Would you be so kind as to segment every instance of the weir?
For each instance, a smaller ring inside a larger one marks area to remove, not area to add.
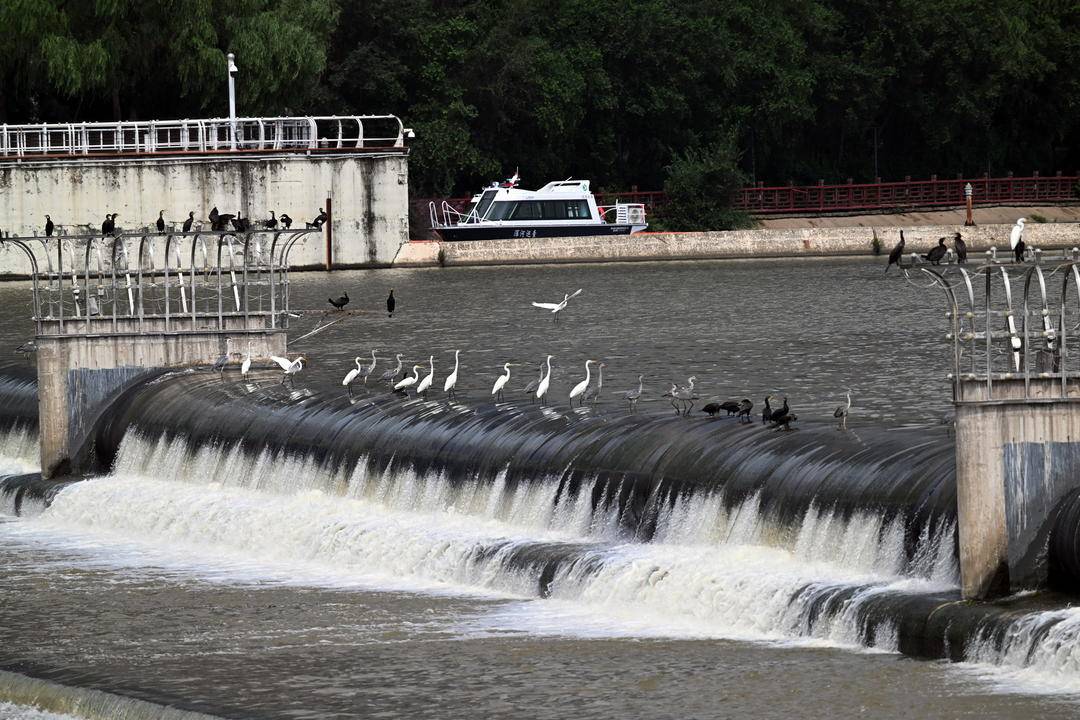
[[[103,412],[122,389],[168,368],[240,361],[242,357],[259,358],[285,354],[289,309],[289,266],[292,249],[317,230],[166,233],[106,237],[62,236],[47,238],[5,238],[0,245],[23,257],[32,285],[32,303],[35,334],[41,471],[44,478],[92,469],[90,437]]]

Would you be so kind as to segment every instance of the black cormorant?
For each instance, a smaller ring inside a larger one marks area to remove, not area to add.
[[[285,229],[289,229],[293,221],[289,215],[283,212],[280,216],[280,220],[281,224]]]
[[[785,395],[783,405],[780,409],[773,411],[769,418],[769,422],[775,423],[779,421],[777,420],[790,414],[790,411],[788,403],[788,399]]]
[[[890,253],[888,258],[888,262],[886,268],[886,273],[891,265],[897,264],[899,268],[899,263],[905,247],[905,240],[903,230],[900,230],[900,240]]]
[[[329,304],[339,310],[343,309],[350,301],[346,291],[342,296],[336,299],[332,298],[328,299]]]
[[[159,233],[164,232],[165,228],[165,222],[163,218],[163,210],[159,212],[159,216],[156,221],[156,227]]]
[[[702,411],[712,417],[718,414],[722,410],[721,403],[710,402],[703,407]]]
[[[266,220],[263,224],[266,229],[273,229],[277,227],[278,222],[275,216],[274,211],[270,210],[270,219]]]
[[[766,396],[764,400],[764,407],[762,413],[762,424],[767,424],[770,419],[772,411],[770,404],[770,400],[771,396]]]
[[[925,256],[925,259],[937,266],[946,255],[948,249],[945,244],[946,238],[941,236],[938,241],[938,245],[930,250]]]
[[[750,414],[753,408],[753,404],[751,400],[745,397],[739,404],[738,418],[740,419],[740,422],[750,423],[751,422]]]
[[[388,313],[388,317],[392,317],[395,311],[396,306],[396,302],[393,289],[391,289],[388,296],[386,300],[386,308]]]
[[[53,233],[55,225],[48,214],[46,216],[45,233],[46,237],[51,237]]]
[[[1026,245],[1022,238],[1020,239],[1014,249],[1014,258],[1016,263],[1024,263],[1025,259],[1024,255],[1026,249]]]
[[[188,218],[184,221],[183,226],[183,232],[185,233],[190,232],[191,228],[193,224],[194,211],[190,211]]]
[[[957,260],[958,264],[962,264],[966,263],[967,257],[967,248],[966,243],[962,238],[960,232],[956,232],[954,236],[954,245],[957,255]]]

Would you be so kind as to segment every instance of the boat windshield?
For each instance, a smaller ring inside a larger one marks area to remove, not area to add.
[[[480,219],[484,219],[486,213],[498,192],[495,190],[489,190],[484,192],[476,206],[476,217]]]

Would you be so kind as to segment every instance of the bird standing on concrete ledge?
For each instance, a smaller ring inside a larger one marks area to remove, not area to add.
[[[49,215],[46,215],[45,233],[46,237],[51,237],[53,233],[54,229],[54,224]]]
[[[336,299],[333,298],[329,298],[328,301],[332,306],[341,311],[350,301],[347,292],[344,292],[342,296]]]
[[[165,222],[163,218],[163,210],[159,212],[159,216],[156,221],[156,227],[158,232],[160,233],[164,232],[165,228]]]

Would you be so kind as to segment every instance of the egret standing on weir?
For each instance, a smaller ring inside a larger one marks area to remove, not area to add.
[[[547,355],[546,362],[547,373],[540,382],[536,391],[536,397],[542,406],[544,403],[544,399],[549,389],[552,371],[551,368],[552,355]]]
[[[532,306],[548,310],[553,314],[555,324],[558,325],[558,315],[567,305],[569,300],[575,297],[581,293],[584,289],[579,289],[572,294],[564,294],[564,299],[558,303],[551,303],[531,302]]]
[[[455,362],[453,371],[446,379],[444,386],[444,392],[447,393],[450,398],[456,398],[456,387],[458,376],[460,350],[455,350]]]
[[[574,399],[583,394],[589,385],[591,378],[591,364],[596,361],[590,359],[586,361],[585,366],[586,374],[585,378],[574,387],[570,392],[569,397],[571,406],[572,408]],[[578,404],[583,404],[584,399]]]
[[[271,356],[270,359],[281,367],[283,374],[281,384],[285,383],[288,378],[291,387],[295,388],[295,375],[302,371],[305,358],[302,356],[291,362],[287,359],[279,356]]]
[[[503,367],[505,372],[506,373],[497,378],[492,388],[491,395],[495,397],[495,401],[499,402],[503,400],[503,389],[509,380],[511,372],[511,363],[505,363]]]
[[[628,402],[629,408],[629,412],[632,413],[636,410],[636,405],[642,394],[643,390],[643,381],[644,375],[638,375],[638,387],[635,389],[629,390],[622,393],[624,399]]]
[[[408,394],[408,389],[413,386],[416,385],[419,380],[419,370],[423,367],[420,365],[413,365],[413,376],[404,378],[393,386],[393,390],[405,390],[406,397]]]
[[[396,367],[383,373],[381,377],[381,380],[388,383],[392,383],[397,376],[401,373],[403,364],[402,361],[402,354],[398,353],[396,356]]]
[[[430,368],[429,373],[418,383],[416,390],[417,395],[424,395],[425,399],[427,398],[427,392],[434,380],[434,358],[432,354],[429,358]]]
[[[838,429],[842,430],[846,430],[846,424],[852,402],[850,388],[846,392],[846,405],[837,407],[834,412],[834,418],[839,419]]]
[[[352,384],[360,373],[361,371],[361,358],[357,356],[354,358],[355,368],[350,370],[342,380],[342,384],[347,390],[350,397],[352,396]]]
[[[537,378],[529,382],[521,391],[530,396],[530,403],[534,402],[535,400],[534,394],[544,376],[544,363],[539,363],[539,373]]]

